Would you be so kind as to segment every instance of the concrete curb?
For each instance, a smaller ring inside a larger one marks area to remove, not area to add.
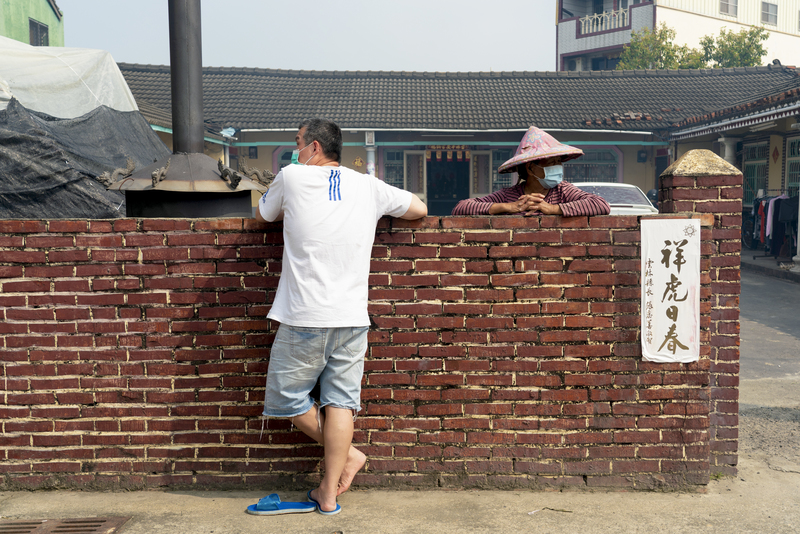
[[[787,270],[765,265],[760,265],[756,263],[741,261],[741,269],[744,270],[761,274],[797,283],[800,283],[800,272],[794,272]]]

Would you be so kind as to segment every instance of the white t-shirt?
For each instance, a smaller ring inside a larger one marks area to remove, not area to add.
[[[275,300],[267,317],[292,326],[317,327],[347,327],[370,326],[367,310],[370,260],[377,222],[384,214],[396,217],[404,215],[411,205],[412,194],[387,184],[377,178],[342,167],[289,165],[278,174],[259,202],[260,215],[268,221],[275,221],[282,211],[284,215],[283,229],[284,243],[282,270]]]

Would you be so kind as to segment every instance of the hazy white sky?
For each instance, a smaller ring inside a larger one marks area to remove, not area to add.
[[[555,70],[555,24],[557,0],[202,0],[203,66],[248,67],[307,70],[483,71],[536,71]],[[107,49],[118,62],[169,65],[167,0],[56,0],[64,15],[65,47]]]

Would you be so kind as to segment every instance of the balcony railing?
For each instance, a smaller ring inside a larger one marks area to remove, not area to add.
[[[620,29],[629,25],[629,9],[622,9],[615,11],[611,11],[589,15],[580,19],[581,34],[587,34],[604,31]]]

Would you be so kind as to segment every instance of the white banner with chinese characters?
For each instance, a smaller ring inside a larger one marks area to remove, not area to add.
[[[643,360],[661,363],[688,363],[699,360],[700,344],[700,294],[701,284],[700,261],[700,219],[643,219],[641,221],[641,270],[642,276],[641,313],[641,334]]]

